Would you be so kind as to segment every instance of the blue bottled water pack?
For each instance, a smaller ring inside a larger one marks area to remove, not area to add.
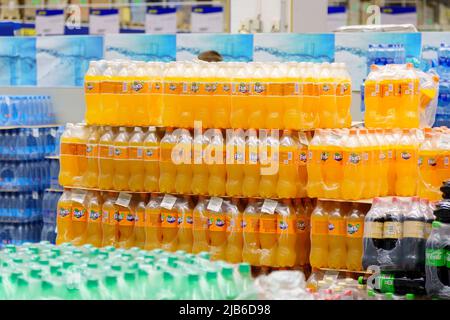
[[[54,128],[19,128],[21,129],[1,130],[0,133],[0,160],[9,161],[35,160],[44,158],[46,156],[55,155],[59,146],[58,130]]]
[[[0,126],[9,126],[32,125],[43,125],[56,123],[54,110],[50,96],[41,96],[19,95],[17,96],[0,96]]]
[[[368,74],[370,71],[370,66],[374,64],[377,65],[398,64],[402,64],[406,63],[406,58],[405,49],[402,44],[369,44],[367,58],[367,64]]]

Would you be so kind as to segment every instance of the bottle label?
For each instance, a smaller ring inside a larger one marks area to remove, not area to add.
[[[347,222],[346,227],[347,225],[346,232],[346,236],[350,238],[361,238],[363,237],[364,223],[362,222]]]
[[[149,92],[152,94],[161,94],[163,91],[163,84],[161,82],[157,81],[154,81],[149,83]]]
[[[400,86],[400,95],[412,95],[414,92],[414,87],[413,83],[402,83]]]
[[[152,212],[146,210],[145,216],[146,214],[145,223],[145,227],[158,228],[161,226],[161,217],[159,212],[156,213]]]
[[[329,158],[330,155],[329,152],[325,151],[322,151],[320,155],[320,157],[321,161],[326,162]]]
[[[159,161],[159,147],[147,147],[145,148],[144,157],[144,161]]]
[[[291,215],[287,216],[280,214],[279,213],[277,220],[277,233],[280,234],[287,234],[292,235],[296,234],[296,219],[295,215]]]
[[[265,83],[258,82],[254,82],[256,83],[252,84],[251,90],[251,94],[257,96],[263,96],[267,94],[267,88]]]
[[[131,82],[131,93],[134,94],[143,94],[148,93],[148,89],[150,89],[146,86],[144,81],[139,81],[135,80]]]
[[[127,81],[123,81],[122,83],[121,81],[121,89],[119,93],[122,94],[131,94],[131,83]]]
[[[249,148],[246,148],[246,154],[245,158],[246,164],[251,165],[257,165],[259,161],[258,160],[258,153],[257,146]]]
[[[102,224],[108,224],[109,222],[109,212],[106,210],[102,210],[102,221],[101,219]]]
[[[96,210],[91,209],[90,211],[89,209],[89,214],[88,221],[91,223],[93,223],[97,224],[101,222],[102,221],[101,212],[102,211]]]
[[[345,220],[343,218],[342,220],[332,221],[329,220],[328,223],[328,234],[334,236],[345,236],[346,232],[345,224]]]
[[[300,150],[298,154],[299,158],[299,165],[304,166],[306,166],[307,160],[307,150],[305,149],[301,149],[303,150]]]
[[[424,237],[425,222],[415,221],[404,221],[403,226],[403,238],[418,238],[423,239]]]
[[[450,156],[446,155],[440,155],[437,157],[437,161],[436,166],[437,170],[449,170]]]
[[[99,154],[99,149],[98,145],[94,144],[87,144],[86,147],[86,157],[89,158],[98,158]]]
[[[77,144],[71,143],[61,143],[60,148],[60,152],[61,156],[70,155],[77,155]]]
[[[311,235],[327,235],[328,233],[328,221],[316,221],[313,219],[311,219]]]
[[[217,86],[217,95],[226,96],[230,95],[231,93],[231,84],[229,83],[218,83]]]
[[[320,93],[318,93],[322,96],[330,96],[335,94],[336,92],[336,88],[334,84],[330,83],[321,83],[320,86]]]
[[[170,82],[166,82],[164,85],[164,94],[171,95],[177,95],[181,94],[183,85],[181,84],[183,83]]]
[[[86,95],[87,94],[96,94],[100,93],[100,83],[96,81],[86,81],[84,87]]]
[[[277,216],[275,215],[264,215],[260,217],[259,222],[259,232],[261,233],[268,234],[272,234],[277,233]]]
[[[386,293],[390,292],[393,293],[395,292],[394,283],[394,277],[391,275],[380,275],[379,278],[379,287],[381,292]]]
[[[188,212],[182,213],[178,215],[178,224],[180,228],[185,228],[192,229],[193,227],[193,217],[191,212],[189,210]]]
[[[225,214],[223,213],[213,213],[215,214],[211,214],[209,220],[209,229],[210,231],[219,232],[225,232],[226,230],[226,221]]]
[[[141,147],[129,147],[128,150],[128,154],[129,160],[142,160],[143,158],[143,148]]]
[[[372,238],[379,239],[383,238],[383,223],[381,222],[366,222],[364,225],[364,238]]]
[[[105,159],[112,158],[114,155],[114,150],[113,146],[105,145],[99,145],[99,157],[103,159]]]
[[[442,267],[446,265],[446,252],[444,248],[436,249],[431,249],[427,248],[425,253],[426,259],[426,265],[429,266],[438,267]]]
[[[134,215],[131,211],[127,210],[123,210],[119,209],[118,214],[117,220],[120,226],[130,226],[134,225]]]
[[[387,84],[382,84],[381,87],[381,95],[384,97],[389,97],[394,96],[394,85],[393,83],[389,83]]]
[[[164,228],[177,228],[178,226],[178,212],[174,211],[168,211],[164,212],[161,212],[161,227]]]
[[[244,214],[242,226],[244,234],[245,233],[258,233],[260,228],[259,227],[260,219],[254,215],[252,214]],[[275,222],[275,231],[276,229],[276,220]]]
[[[77,204],[74,204],[72,208],[72,220],[83,222],[87,221],[86,209],[82,206]]]
[[[134,222],[136,227],[145,227],[145,212],[142,210],[136,210],[136,212],[134,218]]]
[[[232,213],[226,215],[226,231],[229,233],[241,233],[242,231],[242,222],[243,224],[242,218]]]
[[[405,161],[410,161],[417,162],[416,157],[416,153],[414,149],[401,149],[396,151],[396,160]]]
[[[343,154],[343,162],[344,164],[357,165],[362,161],[362,155],[361,153],[353,152],[348,152],[344,151]]]
[[[303,217],[298,217],[297,215],[296,226],[296,230],[297,234],[303,234],[307,233],[308,221],[307,219]]]
[[[124,146],[115,146],[114,149],[114,160],[128,160],[128,147]]]
[[[383,238],[390,239],[398,239],[402,238],[402,223],[400,222],[386,221],[388,222],[384,222],[383,227]]]
[[[63,206],[58,208],[58,215],[59,219],[66,220],[71,219],[72,213],[72,208],[70,207],[63,207]]]
[[[235,95],[248,95],[250,91],[250,85],[247,83],[233,83],[232,88],[232,94]]]

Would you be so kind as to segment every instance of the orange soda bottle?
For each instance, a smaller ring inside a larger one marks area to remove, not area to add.
[[[102,79],[102,66],[105,64],[98,61],[90,61],[88,70],[85,75],[84,82],[84,88],[86,107],[86,112],[85,116],[87,124],[100,124],[99,120],[99,116],[102,112],[101,98],[100,91],[100,86]]]
[[[115,138],[113,143],[114,147],[114,159],[113,163],[114,167],[113,186],[114,190],[128,190],[129,188],[128,184],[130,171],[129,171],[128,158],[129,160],[128,148],[128,144],[129,136],[125,127],[120,127],[119,132]]]
[[[324,175],[321,157],[325,137],[323,129],[317,129],[311,141],[310,142],[308,150],[307,169],[308,180],[307,181],[307,190],[308,196],[314,198],[323,196],[324,190]]]
[[[338,115],[337,113],[336,94],[336,88],[335,69],[335,65],[331,66],[329,63],[325,62],[320,65],[320,71],[319,76],[317,80],[319,85],[319,97],[318,101],[319,119],[319,126],[323,128],[331,128],[336,127],[337,123],[336,119]]]
[[[66,128],[61,137],[60,148],[60,162],[59,183],[64,186],[74,186],[74,177],[78,171],[77,150],[77,146],[75,136],[75,131],[74,124],[68,123],[66,126]]]
[[[222,198],[213,197],[208,200],[207,210],[209,218],[209,228],[210,250],[212,260],[225,260],[226,254],[227,243],[227,239],[226,212],[226,208],[227,204],[223,200]]]
[[[115,115],[117,119],[117,124],[121,125],[132,126],[133,122],[132,115],[135,114],[138,107],[142,107],[142,105],[135,105],[133,99],[134,101],[134,95],[132,95],[132,83],[134,79],[136,72],[136,66],[134,62],[125,61],[120,64],[120,69],[117,76],[117,81],[121,84],[120,89],[116,94],[117,104],[117,114]]]
[[[260,130],[263,136],[260,140],[260,155],[261,175],[259,187],[260,196],[264,198],[276,197],[277,193],[277,183],[279,174],[279,142],[278,137],[274,137],[270,134],[268,130]]]
[[[88,215],[87,206],[92,193],[89,193],[85,190],[80,190],[76,189],[72,191],[71,195],[72,203],[72,239],[71,243],[78,246],[86,243],[87,217]]]
[[[149,201],[145,208],[145,250],[152,250],[160,247],[162,238],[161,227],[161,223],[160,204],[162,200],[162,196],[152,193]]]
[[[154,125],[162,125],[163,101],[163,64],[158,62],[147,62],[147,78],[149,82],[148,97],[146,101],[146,112],[149,117],[149,124]]]
[[[277,196],[280,198],[294,198],[297,193],[297,181],[299,180],[298,173],[298,161],[297,163],[298,156],[298,142],[294,139],[290,130],[284,130],[282,136],[280,140],[279,161],[279,169],[277,185]]]
[[[177,205],[178,207],[178,250],[182,250],[191,254],[193,245],[193,214],[192,205],[190,197],[185,195],[179,202]]]
[[[177,106],[178,114],[176,121],[180,128],[189,128],[193,126],[195,120],[200,120],[195,118],[194,113],[194,106],[196,106],[197,101],[196,100],[198,95],[200,95],[199,90],[199,83],[197,82],[200,70],[197,63],[183,62],[179,63],[179,67],[184,66],[183,72],[177,71],[181,73],[179,81],[181,81],[181,88],[180,94],[176,97],[178,102]]]
[[[346,265],[347,258],[346,241],[346,229],[345,212],[342,210],[339,202],[335,202],[333,207],[328,215],[328,255],[327,264],[329,268],[340,269],[345,269]]]
[[[306,134],[302,132],[299,132],[298,151],[297,150],[298,159],[298,163],[297,167],[298,173],[298,178],[296,181],[296,188],[297,190],[296,197],[303,198],[307,197],[307,187],[308,179],[307,166],[308,150],[308,146],[309,142]]]
[[[108,193],[103,203],[102,208],[102,247],[109,246],[116,246],[118,239],[119,235],[118,222],[118,208],[115,204],[117,197],[114,193]]]
[[[179,96],[181,92],[181,81],[177,61],[168,63],[163,76],[163,105],[162,120],[163,126],[177,126],[178,109],[177,105],[178,105]]]
[[[365,169],[363,166],[362,156],[363,152],[361,144],[358,138],[356,129],[350,129],[348,136],[343,140],[343,164],[342,189],[342,199],[362,199],[364,185]]]
[[[115,203],[118,210],[118,227],[119,235],[117,245],[119,248],[123,248],[128,249],[134,246],[135,240],[134,226],[135,224],[134,220],[135,218],[135,204],[132,200],[132,195],[127,193],[120,193]]]
[[[284,91],[284,85],[287,73],[287,69],[286,65],[281,63],[276,62],[271,64],[271,73],[269,74],[270,80],[270,84],[268,85],[266,99],[266,108],[267,112],[266,115],[265,128],[276,129],[283,128],[283,124],[285,108]]]
[[[298,130],[302,128],[302,106],[299,100],[302,99],[299,83],[299,79],[300,75],[299,72],[298,63],[294,62],[289,62],[287,66],[288,68],[286,77],[284,85],[284,98],[285,108],[283,118],[284,129],[285,127],[287,129]]]
[[[345,65],[345,63],[337,63],[338,72],[336,92],[337,119],[337,126],[341,128],[346,128],[351,126],[352,119],[350,111],[351,106],[352,94],[351,78]]]
[[[242,182],[242,194],[247,197],[254,197],[259,195],[259,191],[258,189],[260,181],[260,165],[258,157],[258,152],[259,140],[255,129],[248,129],[247,131],[245,145],[245,163],[243,172],[244,176]]]
[[[375,65],[371,65],[371,71],[367,77],[364,83],[364,94],[365,116],[365,123],[367,127],[380,127],[379,108],[380,108],[382,91],[381,93],[380,72],[379,67]]]
[[[364,213],[360,204],[356,203],[352,203],[351,208],[347,216],[346,223],[346,239],[345,237],[347,252],[346,268],[349,270],[362,270],[363,241],[364,219]]]
[[[146,207],[146,194],[141,194],[135,207],[134,228],[135,239],[134,245],[141,249],[145,249],[146,237],[146,229],[145,227],[146,223],[145,219],[146,213],[145,215]]]
[[[105,127],[105,131],[101,136],[98,143],[99,147],[98,172],[99,170],[98,181],[98,187],[104,190],[108,190],[113,188],[114,167],[114,145],[113,147],[114,134],[111,127]]]
[[[130,191],[144,191],[145,168],[144,159],[144,134],[141,127],[135,127],[130,139],[128,143],[128,155],[129,177],[128,186]]]
[[[162,236],[161,243],[161,248],[164,250],[174,252],[178,249],[178,223],[179,209],[178,204],[181,198],[176,198],[175,202],[171,205],[164,205],[165,199],[161,202],[160,208],[161,216],[161,232]],[[166,194],[164,198],[175,197]]]
[[[71,241],[73,237],[72,226],[72,205],[73,205],[71,197],[71,191],[66,189],[63,193],[58,201],[57,206],[57,230],[56,243],[57,245]]]
[[[323,170],[323,176],[325,188],[324,189],[324,198],[333,199],[339,199],[341,194],[341,185],[343,172],[342,169],[343,165],[342,162],[343,158],[342,139],[343,131],[335,129],[337,130],[327,130],[326,132],[324,146],[321,158]]]
[[[250,91],[248,97],[248,127],[253,128],[261,128],[265,126],[266,104],[267,104],[268,76],[266,73],[266,69],[263,67],[262,63],[249,63],[248,68],[249,78],[250,84]]]
[[[225,261],[232,263],[237,263],[242,262],[243,239],[242,226],[242,213],[239,204],[239,198],[231,198],[231,200],[228,204],[226,208],[226,225],[227,241],[225,253]]]
[[[133,76],[130,80],[129,100],[128,98],[130,108],[128,110],[128,114],[127,116],[131,118],[131,124],[135,126],[143,126],[151,124],[151,114],[148,109],[149,102],[149,79],[146,62],[139,61],[141,62],[136,62]]]
[[[117,116],[119,109],[117,96],[122,89],[122,83],[118,79],[118,74],[120,70],[121,65],[116,61],[108,61],[106,64],[106,68],[103,74],[101,83],[100,84],[100,91],[102,110],[102,114],[103,122],[110,125],[118,125],[118,120]]]
[[[144,150],[144,170],[145,174],[144,179],[144,190],[148,192],[154,192],[159,190],[159,176],[160,170],[159,166],[160,156],[160,144],[158,136],[157,136],[155,127],[149,127],[148,132],[143,142]]]
[[[205,164],[206,157],[203,157],[206,153],[208,146],[210,142],[210,136],[202,133],[198,133],[200,134],[195,134],[193,141],[193,156],[192,175],[191,190],[193,194],[204,195],[208,194],[209,169],[209,165]]]
[[[95,247],[101,247],[102,243],[102,228],[101,224],[102,220],[102,198],[99,192],[93,192],[90,197],[88,202],[87,209],[87,218],[86,237],[85,242],[94,246]]]
[[[280,267],[293,267],[296,263],[297,259],[296,244],[297,236],[296,215],[290,199],[282,199],[282,205],[277,216],[277,225],[278,245],[276,253],[276,265]]]
[[[213,127],[225,129],[230,127],[231,98],[231,84],[230,71],[231,69],[228,63],[222,62],[218,62],[218,69],[215,78],[217,82],[217,86],[216,93],[214,96],[215,106],[215,112],[211,115]]]
[[[260,206],[258,206],[259,222],[259,236],[260,248],[259,261],[262,266],[270,266],[272,267],[277,266],[278,234],[278,216],[280,212],[282,205],[276,201],[270,200],[264,200],[264,203]],[[265,203],[270,202],[276,202],[272,212],[270,209]]]
[[[329,243],[328,234],[328,210],[329,204],[324,201],[317,201],[317,205],[311,215],[311,236],[310,263],[313,268],[322,268],[328,266],[328,247]]]
[[[101,127],[97,128],[95,127],[91,127],[86,148],[86,155],[87,167],[83,179],[83,186],[90,188],[95,188],[98,186],[99,166],[99,139],[103,132]]]
[[[204,196],[199,196],[197,204],[193,211],[193,244],[192,253],[196,254],[205,251],[209,251],[210,238],[208,222],[209,223],[208,216],[206,210],[207,202]]]
[[[164,136],[161,140],[160,145],[160,150],[161,154],[159,166],[160,170],[159,181],[159,191],[162,192],[172,193],[175,192],[175,187],[174,183],[176,178],[177,170],[176,166],[173,162],[172,157],[172,150],[177,142],[176,137],[173,133],[173,128],[167,128]]]
[[[206,153],[207,166],[209,171],[209,176],[208,185],[207,189],[210,195],[214,196],[218,196],[225,195],[226,173],[225,161],[224,156],[224,142],[222,133],[219,129],[214,129],[212,134],[208,148],[209,149]],[[210,161],[207,161],[209,157]]]
[[[188,129],[177,129],[173,132],[177,139],[176,145],[174,149],[175,152],[172,152],[172,155],[177,155],[177,158],[175,163],[176,165],[175,192],[182,194],[191,194],[192,174],[192,137]]]
[[[418,175],[418,147],[410,129],[403,129],[402,134],[396,147],[396,165],[395,165],[397,177],[395,183],[395,193],[399,196],[416,196]]]
[[[226,192],[228,196],[238,196],[242,195],[242,187],[244,174],[245,154],[245,144],[244,133],[242,129],[237,129],[231,134],[233,135],[227,137],[226,154],[226,171],[227,175],[226,188]]]
[[[296,243],[295,247],[296,257],[296,265],[301,266],[306,265],[308,261],[309,231],[309,218],[307,214],[306,210],[302,203],[301,199],[297,198],[294,201],[294,207],[296,218]]]
[[[246,129],[248,125],[247,116],[250,100],[249,102],[250,86],[250,76],[248,72],[248,66],[244,63],[233,63],[231,68],[233,68],[231,77],[232,85],[231,107],[230,118],[230,123],[232,128],[237,129]]]
[[[243,241],[242,260],[252,265],[259,266],[261,262],[260,235],[260,225],[259,227],[260,219],[260,209],[262,204],[251,197],[248,201],[248,204],[243,214]]]

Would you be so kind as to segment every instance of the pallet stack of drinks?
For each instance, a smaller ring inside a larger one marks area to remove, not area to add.
[[[20,244],[26,242],[35,242],[40,240],[43,224],[45,230],[45,218],[42,214],[42,206],[47,195],[45,191],[50,185],[49,161],[44,157],[55,152],[57,144],[55,118],[50,98],[45,96],[0,96],[0,218],[0,247],[9,244]]]
[[[153,63],[114,61],[92,62],[85,80],[86,124],[68,124],[61,140],[61,166],[59,181],[66,189],[58,204],[58,228],[57,243],[70,242],[76,245],[90,243],[96,246],[138,247],[148,249],[182,250],[195,253],[209,250],[212,258],[267,267],[282,268],[310,265],[314,267],[362,271],[363,236],[372,232],[372,223],[368,232],[364,226],[373,197],[390,197],[397,204],[399,196],[411,206],[422,198],[433,200],[438,198],[441,179],[449,179],[448,160],[448,128],[418,129],[422,122],[421,105],[425,89],[411,65],[386,66],[401,75],[393,87],[402,89],[391,100],[378,89],[391,86],[384,69],[374,69],[375,75],[369,75],[366,87],[368,128],[350,128],[351,83],[344,66],[339,64],[267,63]],[[389,115],[386,123],[379,122],[384,113]]]
[[[70,241],[75,244],[91,243],[97,246],[113,245],[126,248],[134,246],[148,249],[161,248],[171,251],[182,250],[195,253],[209,250],[211,258],[268,267],[290,267],[307,265],[309,260],[309,219],[316,200],[307,198],[307,146],[314,128],[348,128],[350,124],[351,81],[344,65],[335,63],[204,63],[200,62],[152,63],[113,61],[91,62],[85,83],[87,125],[69,124],[61,140],[61,160],[60,183],[67,188],[58,204],[58,243]]]

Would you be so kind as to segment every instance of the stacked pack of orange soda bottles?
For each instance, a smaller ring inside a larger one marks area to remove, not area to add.
[[[353,128],[351,129],[317,130],[308,148],[309,156],[307,164],[308,174],[307,192],[310,197],[315,197],[331,199],[347,199],[351,200],[366,199],[381,196],[419,196],[433,200],[438,200],[440,196],[439,188],[442,182],[449,178],[450,174],[449,153],[449,132],[448,128],[404,129],[375,129]]]
[[[85,78],[85,91],[87,108],[86,120],[89,125],[161,126],[192,128],[194,121],[201,121],[202,128],[269,129],[288,129],[295,130],[321,128],[340,128],[349,127],[351,123],[350,107],[351,103],[351,80],[344,63],[251,62],[230,62],[208,63],[200,61],[183,61],[166,63],[119,60],[108,61],[101,60],[91,62]]]
[[[178,196],[167,194],[137,194],[102,192],[73,189],[64,192],[58,203],[57,244],[70,242],[76,245],[91,244],[97,247],[110,246],[125,248],[137,247],[149,250],[159,248],[169,251],[182,250],[189,253],[210,252],[213,259],[234,262],[247,262],[257,266],[280,267],[292,267],[307,264],[309,256],[309,219],[312,209],[312,205],[309,199],[299,200],[285,199],[281,201],[231,198]]]
[[[128,128],[100,127],[68,124],[61,139],[60,176],[60,183],[64,186],[95,188],[106,190],[138,192],[158,192],[199,195],[290,198],[306,197],[306,162],[308,133],[288,130],[270,132],[262,130],[233,130],[229,133],[219,129],[211,129],[198,133],[193,130],[167,128],[163,130],[157,130],[153,127],[146,129],[140,127]]]

